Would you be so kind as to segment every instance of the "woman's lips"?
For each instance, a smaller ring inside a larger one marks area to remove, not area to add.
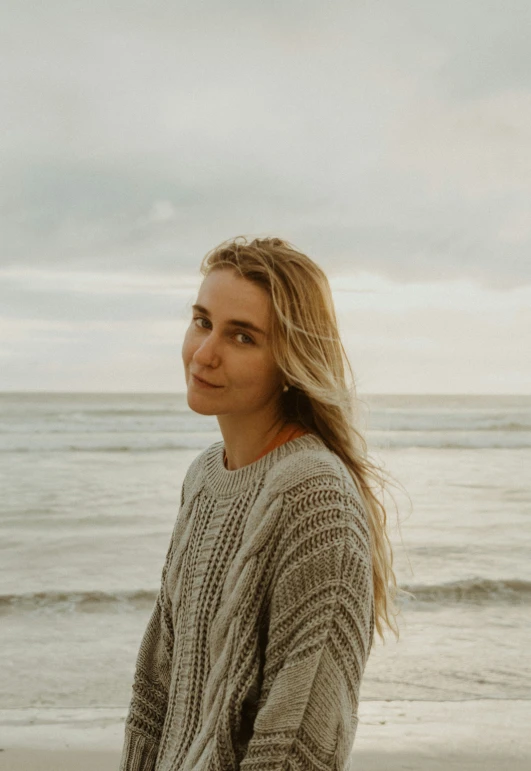
[[[205,382],[207,381],[203,381],[196,376],[192,374],[193,382],[199,386],[205,388],[209,389],[218,388],[222,386],[220,386],[215,385]]]

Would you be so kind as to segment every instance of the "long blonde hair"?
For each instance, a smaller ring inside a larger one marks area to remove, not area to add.
[[[394,600],[398,594],[411,594],[398,588],[393,568],[393,552],[386,529],[387,517],[385,507],[372,488],[371,481],[384,490],[384,472],[368,457],[366,440],[357,426],[356,394],[352,369],[340,338],[331,288],[324,271],[311,259],[288,242],[277,238],[256,238],[249,243],[245,236],[238,236],[220,244],[205,255],[201,263],[200,272],[205,277],[211,270],[232,267],[243,277],[263,287],[270,297],[272,306],[271,331],[271,352],[290,388],[282,394],[282,410],[286,419],[296,421],[320,436],[329,448],[341,458],[351,475],[368,512],[371,538],[375,608],[375,628],[384,643],[383,622],[391,629],[398,640],[399,632],[395,618],[400,612]],[[345,378],[345,364],[350,372],[352,386],[348,387]]]

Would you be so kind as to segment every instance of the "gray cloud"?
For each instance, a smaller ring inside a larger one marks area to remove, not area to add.
[[[527,2],[418,2],[349,3],[146,3],[42,4],[23,2],[4,7],[1,44],[4,85],[0,114],[5,131],[1,150],[3,186],[0,195],[1,265],[10,266],[160,272],[194,272],[207,249],[239,233],[282,235],[312,254],[331,275],[370,269],[403,281],[466,277],[503,289],[531,281],[531,233],[525,222],[531,221],[531,56],[527,42],[530,14]],[[57,297],[39,306],[53,311]]]

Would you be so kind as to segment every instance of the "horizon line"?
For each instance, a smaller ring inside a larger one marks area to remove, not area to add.
[[[91,396],[94,395],[125,396],[140,396],[144,395],[149,396],[185,396],[187,391],[112,391],[104,390],[100,391],[62,390],[18,390],[0,390],[0,396],[5,395],[75,395]],[[356,396],[386,396],[390,397],[399,396],[426,396],[455,397],[472,396],[511,397],[518,396],[531,397],[531,393],[483,392],[395,392],[366,391],[368,392],[358,392]]]

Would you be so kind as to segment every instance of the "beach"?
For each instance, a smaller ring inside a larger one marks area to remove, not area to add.
[[[467,771],[480,768],[484,771],[527,771],[531,766],[531,736],[529,732],[529,700],[470,700],[459,702],[398,701],[371,701],[360,704],[359,715],[360,721],[348,771],[387,771],[392,768],[413,771]],[[88,710],[49,710],[35,711],[0,710],[0,771],[117,771],[119,765],[124,717],[118,710],[100,710],[99,716]]]
[[[529,771],[529,758],[522,760],[499,755],[493,756],[479,753],[473,756],[453,754],[388,753],[376,751],[372,753],[360,752],[353,759],[350,771],[361,769],[365,771],[388,771],[392,769],[408,771],[474,771],[481,769],[485,771],[498,771],[502,769],[512,771]],[[15,750],[0,754],[0,771],[117,771],[119,762],[119,754],[111,752],[85,751],[50,751]]]

